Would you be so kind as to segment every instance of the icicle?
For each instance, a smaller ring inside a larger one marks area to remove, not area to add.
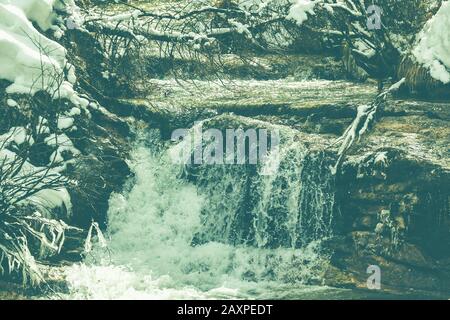
[[[101,248],[106,248],[107,246],[107,242],[97,222],[93,221],[92,222],[90,228],[89,228],[87,237],[85,241],[84,250],[85,253],[90,253],[92,250],[92,233],[94,229],[97,234],[97,236],[99,244]]]
[[[107,247],[107,242],[97,222],[94,222],[93,225],[97,233],[98,240],[101,247],[103,248]]]
[[[85,241],[84,250],[85,253],[88,253],[92,251],[92,241],[91,243],[92,233],[93,225],[92,223],[88,231],[88,234]]]

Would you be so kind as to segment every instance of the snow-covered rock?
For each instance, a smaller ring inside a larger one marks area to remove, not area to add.
[[[59,0],[0,0],[0,78],[13,83],[5,89],[7,93],[34,94],[39,91],[46,91],[54,98],[66,98],[76,105],[82,106],[86,105],[73,89],[73,84],[76,80],[74,67],[69,64],[66,59],[66,49],[58,43],[44,36],[35,26],[32,21],[43,31],[60,29],[53,24],[56,18],[54,8],[63,9],[64,3]],[[72,7],[74,1],[68,1]]]
[[[441,7],[434,17],[428,21],[423,30],[419,33],[417,44],[413,50],[413,54],[417,61],[426,67],[430,71],[430,75],[435,79],[440,81],[445,84],[450,83],[450,1],[444,1],[441,6]]]

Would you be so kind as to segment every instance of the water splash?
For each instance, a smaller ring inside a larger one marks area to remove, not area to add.
[[[333,217],[335,203],[334,190],[335,177],[328,168],[333,162],[332,155],[320,150],[311,151],[308,144],[302,139],[297,139],[293,131],[280,130],[284,135],[282,144],[277,155],[277,170],[272,170],[273,174],[261,176],[260,172],[267,171],[265,167],[271,165],[270,159],[256,166],[250,165],[190,166],[187,170],[188,177],[206,197],[206,204],[202,210],[203,227],[195,238],[195,243],[206,243],[210,241],[218,241],[235,245],[245,244],[263,248],[275,248],[282,247],[299,248],[313,241],[332,236],[333,226]]]
[[[274,176],[260,176],[255,167],[252,175],[248,173],[249,168],[244,166],[215,166],[215,171],[205,172],[192,182],[192,172],[180,179],[180,166],[172,164],[166,149],[160,141],[151,141],[151,150],[146,143],[140,143],[133,152],[132,170],[136,175],[122,194],[114,194],[110,201],[109,221],[108,226],[110,256],[99,246],[83,264],[68,267],[66,272],[71,298],[121,299],[195,299],[218,298],[253,298],[263,288],[278,288],[288,283],[302,289],[305,284],[320,284],[328,259],[320,244],[321,237],[328,234],[330,226],[332,199],[325,199],[329,181],[316,180],[314,171],[321,158],[309,157],[305,146],[293,145],[285,150],[279,174]],[[281,240],[274,235],[282,231],[286,239]],[[308,218],[307,212],[302,210],[310,210],[315,218]],[[303,228],[312,229],[311,233],[302,233]],[[308,290],[323,290],[318,287],[310,286]]]

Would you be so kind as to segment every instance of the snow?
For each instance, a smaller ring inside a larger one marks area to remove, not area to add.
[[[23,127],[12,127],[8,132],[2,135],[0,135],[0,146],[8,145],[13,142],[18,146],[19,146],[28,141],[29,145],[35,144],[34,143],[34,141],[32,137],[28,135],[27,130]]]
[[[50,134],[50,132],[51,132],[49,127],[45,125],[39,125],[41,126],[36,126],[36,130],[38,134]]]
[[[10,107],[16,107],[18,105],[16,101],[12,99],[7,99],[7,105]]]
[[[7,0],[0,0],[0,77],[14,83],[6,89],[8,93],[33,93],[40,89],[48,87],[54,78],[50,77],[55,71],[60,73],[63,71],[61,67],[65,61],[65,52],[64,48],[55,42],[41,35],[34,27],[25,14],[18,6],[10,4],[4,4]],[[44,70],[47,76],[40,80],[41,70]],[[46,56],[43,51],[52,52]]]
[[[58,0],[0,0],[0,79],[4,79],[13,83],[6,89],[7,93],[29,94],[33,95],[39,91],[46,91],[54,98],[66,98],[76,105],[85,108],[89,102],[86,103],[86,99],[80,98],[73,88],[76,79],[74,67],[67,63],[66,56],[66,51],[64,47],[40,33],[31,22],[33,21],[43,32],[50,29],[59,30],[53,23],[57,16],[52,12],[54,8],[63,9],[63,4]],[[67,71],[69,79],[65,80],[64,71]],[[66,3],[74,7],[73,0]]]
[[[392,85],[391,86],[388,90],[388,92],[393,92],[399,90],[401,86],[405,83],[406,79],[404,78],[401,79],[397,82]]]
[[[74,107],[66,114],[69,116],[74,117],[72,116],[77,116],[81,114],[81,110],[79,108],[75,107]]]
[[[82,27],[84,23],[84,19],[79,7],[75,4],[74,0],[65,0],[65,9],[69,16],[66,22],[66,25],[67,29],[72,29],[84,30],[84,28]]]
[[[56,149],[51,155],[49,159],[50,163],[60,163],[64,162],[64,158],[62,154],[65,152],[70,152],[73,157],[80,155],[80,151],[74,147],[72,142],[69,137],[65,134],[52,134],[43,141],[50,146],[56,147]]]
[[[450,83],[450,1],[444,1],[435,16],[429,20],[422,31],[418,34],[418,41],[415,48],[413,50],[413,54],[417,61],[429,69],[430,73],[433,78],[446,84]]]
[[[67,143],[71,143],[70,139],[64,134],[59,135],[55,134],[50,135],[52,136],[47,137],[44,141],[47,145],[52,146],[63,145]]]
[[[61,208],[66,208],[66,213],[70,216],[72,209],[71,199],[67,189],[63,188],[52,190],[54,189],[45,189],[38,192],[29,198],[28,202],[32,203],[41,207],[41,210],[45,212],[49,212],[54,209]]]
[[[142,14],[142,11],[140,10],[134,10],[134,11],[127,13],[122,14],[118,14],[114,16],[108,17],[108,21],[114,22],[118,22],[133,19],[133,18],[136,19]]]
[[[71,64],[68,68],[68,80],[71,84],[75,84],[77,80],[75,73],[75,67],[72,65]]]
[[[4,4],[13,5],[17,8],[21,10],[29,19],[37,23],[37,24],[42,30],[46,31],[52,26],[54,21],[56,17],[53,11],[56,2],[60,2],[57,0],[0,0],[0,3]]]
[[[314,11],[313,10],[318,1],[306,0],[293,0],[294,5],[292,5],[286,18],[294,21],[299,25],[303,24],[308,18],[307,13],[314,15]]]
[[[50,133],[50,129],[47,125],[48,123],[47,119],[44,118],[40,116],[38,118],[38,123],[36,126],[36,130],[37,134],[41,135],[42,134],[48,134]]]
[[[71,198],[66,188],[57,188],[55,189],[44,189],[20,202],[25,203],[23,204],[31,203],[38,206],[41,211],[40,213],[49,213],[52,209],[59,208],[65,208],[69,217],[72,211]],[[36,186],[38,188],[47,182],[46,173],[55,176],[56,172],[39,167],[36,167],[27,161],[25,161],[16,177],[29,176],[35,176],[42,177],[42,181]],[[16,153],[4,148],[0,150],[0,161],[7,165],[14,162],[17,157]],[[20,193],[15,196],[20,197]],[[26,192],[26,189],[22,192]]]
[[[386,151],[382,152],[378,152],[375,156],[374,163],[376,164],[380,164],[386,167],[388,163],[388,156]]]
[[[57,122],[58,129],[63,130],[67,129],[73,126],[74,122],[74,120],[72,117],[68,117],[64,116],[62,117],[60,117]]]

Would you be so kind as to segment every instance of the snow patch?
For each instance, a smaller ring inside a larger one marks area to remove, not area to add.
[[[388,156],[386,151],[382,152],[378,152],[375,156],[374,163],[382,165],[386,167],[388,163]]]
[[[40,213],[44,213],[49,214],[53,209],[60,208],[65,208],[65,211],[70,217],[72,210],[71,198],[66,188],[56,188],[54,189],[44,189],[31,196],[19,202],[25,204],[30,203],[36,205],[40,209]],[[45,183],[55,177],[57,173],[51,169],[33,166],[30,162],[25,161],[16,177],[37,176],[36,182],[42,177],[41,181],[37,183],[36,188],[40,188],[45,185]],[[16,161],[18,156],[13,152],[4,148],[0,150],[0,160],[5,166]],[[24,195],[19,192],[15,197],[20,197]],[[24,188],[24,193],[27,192],[27,188]],[[46,177],[47,173],[49,176]]]
[[[313,10],[315,6],[317,3],[317,1],[307,0],[294,0],[291,2],[295,3],[290,7],[289,13],[286,18],[295,21],[298,25],[302,25],[308,18],[307,13],[311,14],[309,15],[314,15],[314,11]]]
[[[81,110],[79,108],[75,107],[74,107],[66,114],[71,117],[75,116],[79,116],[81,114]]]
[[[62,117],[60,117],[57,122],[58,129],[63,130],[67,129],[73,126],[74,124],[74,120],[72,117],[68,117],[64,116]]]
[[[433,78],[446,84],[450,83],[450,5],[450,1],[444,1],[434,17],[428,21],[424,28],[418,35],[418,43],[412,52],[417,61],[429,69],[430,73]]]
[[[49,159],[50,163],[60,163],[64,162],[63,152],[67,152],[71,153],[72,157],[77,156],[81,154],[79,150],[75,148],[72,142],[69,137],[65,134],[52,134],[43,141],[50,146],[56,147],[56,149],[51,155]]]
[[[55,209],[64,208],[66,213],[70,216],[72,212],[72,205],[70,196],[68,191],[64,188],[54,189],[47,189],[39,191],[28,199],[28,202],[32,203],[40,207],[42,211],[46,212],[50,212]]]
[[[10,107],[14,107],[18,106],[17,102],[15,100],[11,99],[7,99],[7,105]]]
[[[18,9],[19,9],[31,20],[37,23],[37,24],[42,30],[46,31],[52,27],[53,23],[56,18],[56,16],[53,12],[55,5],[59,4],[59,0],[0,0],[0,4],[13,5]]]
[[[46,91],[54,98],[66,98],[76,105],[85,108],[89,103],[80,98],[73,88],[76,79],[74,67],[67,63],[65,48],[58,43],[46,37],[35,28],[31,21],[35,22],[41,30],[58,29],[53,24],[56,18],[52,9],[56,8],[60,9],[64,8],[63,3],[58,0],[0,0],[0,77],[13,83],[6,89],[6,93],[33,94],[39,91]],[[66,81],[65,70],[68,75]],[[72,0],[69,4],[74,5]]]
[[[33,145],[34,141],[32,137],[28,135],[27,130],[23,127],[12,127],[8,132],[2,135],[0,135],[0,146],[4,146],[8,145],[13,142],[18,146],[22,145],[23,144],[24,144],[27,140],[29,145]]]

